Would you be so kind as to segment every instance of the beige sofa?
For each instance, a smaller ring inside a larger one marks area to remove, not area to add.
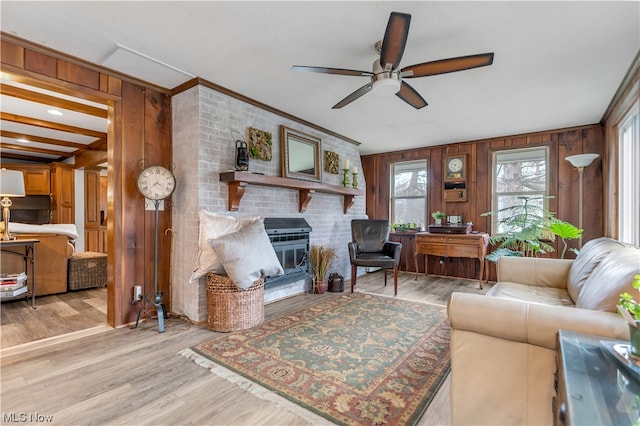
[[[555,395],[554,376],[556,369],[556,335],[560,328],[612,338],[628,340],[628,325],[615,311],[620,292],[638,293],[631,286],[633,275],[640,273],[640,249],[606,238],[600,238],[586,243],[575,260],[501,257],[497,265],[498,281],[486,295],[454,293],[449,301],[448,314],[451,327],[451,354],[452,372],[451,393],[452,419],[455,424],[553,424],[552,399]]]

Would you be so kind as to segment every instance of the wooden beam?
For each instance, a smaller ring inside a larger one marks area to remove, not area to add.
[[[54,159],[47,157],[39,157],[28,155],[23,154],[13,153],[0,152],[0,162],[5,162],[4,159],[6,158],[11,159],[15,159],[27,161],[37,162],[45,164],[49,164],[53,161],[59,161],[64,160],[60,158],[58,159]]]
[[[68,158],[73,156],[73,153],[69,152],[69,153],[58,151],[21,145],[10,144],[2,143],[1,148],[6,149],[16,150],[46,154],[62,157]]]
[[[0,120],[8,121],[45,128],[49,129],[62,131],[76,134],[80,134],[105,139],[105,141],[107,136],[106,132],[101,132],[89,129],[72,126],[58,123],[19,115],[5,112],[0,112]]]
[[[74,167],[78,169],[81,168],[93,167],[98,165],[107,162],[107,151],[98,151],[88,150],[84,151],[75,153],[75,160]]]
[[[0,93],[5,95],[60,108],[74,111],[102,118],[107,118],[107,110],[68,100],[48,95],[27,90],[13,86],[3,84],[0,88]]]
[[[38,136],[21,133],[14,132],[3,130],[0,131],[0,136],[14,139],[25,138],[29,140],[29,142],[35,142],[42,143],[64,147],[79,149],[88,149],[88,145],[78,143],[70,142]],[[23,146],[21,145],[15,145],[18,146]]]

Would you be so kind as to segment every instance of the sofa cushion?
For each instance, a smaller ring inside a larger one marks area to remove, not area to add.
[[[512,299],[533,303],[573,307],[574,303],[566,289],[551,287],[535,286],[524,284],[509,282],[499,282],[492,287],[485,295],[489,296]]]
[[[194,269],[189,282],[193,282],[198,280],[209,272],[213,272],[219,274],[224,274],[225,271],[215,252],[207,240],[219,238],[239,230],[242,226],[262,219],[262,216],[243,218],[221,215],[202,210],[199,213],[199,250]]]
[[[601,260],[598,266],[587,279],[576,302],[576,307],[580,308],[612,312],[616,312],[620,294],[627,291],[637,297],[638,291],[632,288],[633,275],[640,274],[640,249],[630,246],[612,251],[606,258]]]
[[[242,227],[237,231],[217,239],[210,239],[209,242],[215,251],[227,274],[238,288],[245,290],[252,286],[254,282],[262,276],[272,276],[283,275],[284,271],[264,227],[263,219],[248,224]]]
[[[582,248],[573,263],[569,272],[569,276],[567,286],[570,295],[573,300],[577,302],[583,287],[587,280],[603,259],[608,256],[611,252],[626,247],[623,243],[606,237],[602,237],[586,242]]]

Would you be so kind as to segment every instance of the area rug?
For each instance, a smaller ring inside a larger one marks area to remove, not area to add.
[[[445,307],[362,293],[341,293],[311,305],[266,321],[261,325],[252,329],[221,336],[181,352],[214,371],[220,366],[230,370],[333,423],[348,425],[412,425],[417,423],[450,370],[449,338],[450,334]]]

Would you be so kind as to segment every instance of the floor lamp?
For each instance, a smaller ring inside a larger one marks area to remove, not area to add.
[[[577,168],[579,175],[579,221],[578,228],[583,229],[583,174],[584,168],[590,165],[595,159],[599,157],[599,154],[590,153],[588,154],[581,154],[569,156],[565,158],[568,161],[575,167]],[[582,246],[582,235],[579,239],[579,248],[583,247]]]
[[[2,207],[2,216],[4,224],[4,231],[2,237],[2,241],[8,241],[12,239],[9,229],[10,209],[12,202],[9,197],[24,197],[25,195],[24,176],[22,171],[10,170],[3,168],[0,171],[0,197],[2,197],[0,204]]]

